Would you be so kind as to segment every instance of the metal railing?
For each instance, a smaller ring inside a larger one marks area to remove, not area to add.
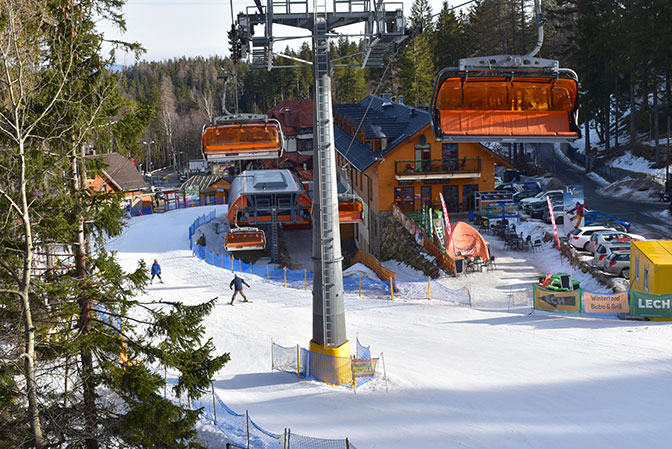
[[[410,177],[431,174],[451,175],[468,173],[471,174],[480,174],[482,165],[480,156],[477,158],[450,158],[426,160],[401,160],[395,162],[395,174],[398,176]]]

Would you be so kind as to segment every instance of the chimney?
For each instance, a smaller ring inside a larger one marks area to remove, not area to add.
[[[405,104],[403,103],[404,97],[403,95],[399,95],[398,98],[398,103],[401,104]]]
[[[382,106],[384,107],[392,105],[392,103],[390,100],[390,94],[388,93],[384,93],[380,96],[382,97]]]

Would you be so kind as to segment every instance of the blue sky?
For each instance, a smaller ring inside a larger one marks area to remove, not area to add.
[[[229,56],[227,34],[231,24],[230,0],[128,0],[123,10],[127,24],[127,32],[123,35],[102,22],[100,26],[108,38],[140,42],[147,51],[141,59],[154,61],[185,56],[204,56],[217,55]],[[233,4],[235,17],[247,7],[255,5],[253,0],[234,0]],[[120,55],[117,64],[132,65],[134,60],[132,55]],[[293,35],[302,34],[299,29],[276,29],[278,35]],[[434,13],[439,12],[442,0],[430,0]],[[409,13],[412,0],[403,0],[405,16]],[[280,52],[288,44],[280,42],[274,48]],[[289,41],[290,47],[299,47],[300,41]],[[452,0],[448,3],[459,4],[459,0]]]

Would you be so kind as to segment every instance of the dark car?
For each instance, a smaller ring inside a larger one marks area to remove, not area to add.
[[[545,214],[548,214],[548,205],[546,200],[526,205],[526,211],[529,217],[543,219]],[[552,204],[554,208],[559,205],[562,206],[562,201],[558,202],[557,200],[552,200]]]

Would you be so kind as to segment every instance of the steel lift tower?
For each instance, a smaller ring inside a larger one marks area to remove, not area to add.
[[[384,54],[393,50],[396,45],[406,38],[402,2],[385,2],[381,0],[331,0],[331,9],[327,0],[267,0],[265,7],[260,0],[255,0],[255,5],[239,15],[229,34],[234,59],[247,56],[251,47],[251,67],[271,70],[275,56],[296,60],[312,67],[314,76],[314,155],[317,169],[313,176],[317,187],[313,195],[313,335],[310,345],[311,351],[327,356],[350,358],[350,349],[346,334],[338,207],[336,168],[332,110],[330,68],[340,64],[332,64],[329,55],[329,39],[336,28],[364,22],[364,33],[337,35],[363,39],[362,51],[353,56],[361,56],[361,67],[382,67]],[[306,29],[312,33],[313,61],[306,61],[272,52],[274,40],[306,39],[306,36],[278,37],[273,36],[273,23]],[[343,369],[336,363],[324,362],[310,368],[320,370],[323,379],[333,379],[333,383],[343,384],[349,381],[351,369]],[[297,68],[293,66],[277,66],[277,68]],[[312,1],[312,12],[308,11]]]

